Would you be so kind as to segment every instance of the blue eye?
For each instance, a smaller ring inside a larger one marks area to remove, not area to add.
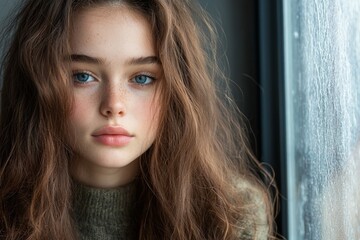
[[[95,80],[95,78],[89,74],[84,72],[78,72],[80,73],[75,73],[73,76],[74,81],[75,81],[79,83],[86,83],[91,82]]]
[[[146,75],[138,75],[136,76],[135,76],[133,80],[136,84],[143,85],[151,84],[154,80],[154,78]]]

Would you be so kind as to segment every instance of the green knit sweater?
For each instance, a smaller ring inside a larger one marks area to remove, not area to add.
[[[137,213],[135,208],[138,197],[137,190],[137,182],[135,181],[127,185],[114,189],[101,189],[88,187],[78,183],[74,183],[74,196],[73,211],[74,219],[77,225],[80,240],[130,240],[137,238]]]
[[[101,189],[88,187],[78,183],[74,183],[74,196],[73,211],[74,219],[77,225],[80,240],[129,240],[138,239],[138,215],[136,207],[138,199],[137,180],[127,185],[114,189]],[[252,239],[263,240],[267,239],[268,225],[266,219],[266,215],[265,206],[261,199],[261,194],[256,192],[243,181],[238,184],[239,189],[248,197],[249,204],[248,205],[249,210],[252,214],[253,222],[249,223],[248,230],[239,233],[239,239]]]

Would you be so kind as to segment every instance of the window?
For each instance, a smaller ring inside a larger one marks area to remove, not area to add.
[[[360,192],[357,179],[360,172],[360,71],[360,2],[356,0],[283,0],[284,23],[285,83],[286,155],[287,170],[289,239],[360,239]]]

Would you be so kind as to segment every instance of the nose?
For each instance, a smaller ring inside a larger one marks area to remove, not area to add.
[[[108,118],[118,116],[123,116],[125,113],[125,109],[126,91],[123,89],[113,86],[107,86],[103,92],[101,98],[100,113],[104,116]]]

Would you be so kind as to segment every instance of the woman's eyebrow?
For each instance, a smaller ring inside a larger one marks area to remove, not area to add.
[[[75,62],[79,62],[93,64],[97,64],[102,65],[106,62],[105,61],[104,59],[92,57],[87,55],[79,54],[72,54],[71,56],[70,54],[69,60]]]
[[[135,65],[152,64],[160,64],[159,58],[156,56],[146,56],[148,57],[144,57],[132,58],[128,61],[127,62],[128,65]]]
[[[103,65],[105,62],[105,60],[101,58],[92,57],[87,55],[81,54],[72,54],[71,56],[70,54],[69,60],[75,62],[79,62],[92,64],[96,64]],[[132,58],[127,61],[126,60],[126,64],[131,65],[135,65],[154,64],[160,64],[159,58],[156,56],[149,56],[145,57],[136,57]]]

